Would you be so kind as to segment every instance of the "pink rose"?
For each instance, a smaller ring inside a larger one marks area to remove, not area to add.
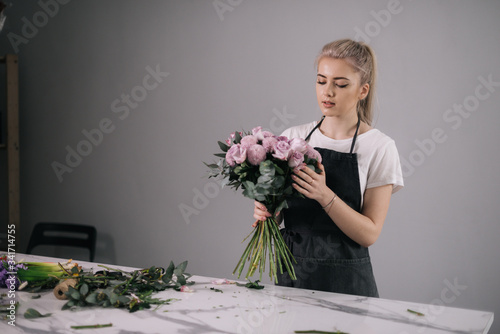
[[[287,141],[279,141],[275,144],[274,149],[274,153],[271,155],[276,158],[282,160],[288,160],[290,153],[290,146]]]
[[[307,151],[305,154],[306,155],[310,158],[312,159],[316,159],[317,161],[321,163],[322,161],[322,157],[320,153],[311,146],[309,145],[308,144]]]
[[[272,137],[267,137],[263,139],[262,144],[268,153],[272,153],[274,149],[274,147],[278,141],[276,138],[271,136]]]
[[[243,147],[248,148],[253,145],[257,144],[258,140],[257,137],[256,137],[252,135],[248,135],[242,138],[240,143]]]
[[[252,128],[252,133],[259,141],[263,141],[265,138],[274,136],[271,132],[262,130],[262,126],[261,128],[260,126],[253,129]]]
[[[258,165],[263,161],[265,160],[267,154],[266,150],[263,146],[258,144],[254,144],[247,149],[247,158],[250,164],[257,166]]]
[[[291,155],[288,161],[288,165],[290,168],[294,168],[300,166],[304,161],[304,154],[298,151],[294,151]]]
[[[278,136],[275,138],[279,141],[284,141],[288,143],[289,143],[289,139],[285,136]]]
[[[300,138],[294,138],[289,142],[290,144],[291,150],[301,152],[299,153],[305,154],[307,151],[309,146],[305,140]]]
[[[246,153],[247,149],[239,144],[234,144],[236,145],[231,146],[229,150],[227,151],[226,156],[226,160],[228,164],[232,167],[236,164],[240,164],[244,162],[246,159],[247,154]]]
[[[258,132],[262,131],[262,127],[260,126],[253,128],[252,131],[252,135],[256,135]]]

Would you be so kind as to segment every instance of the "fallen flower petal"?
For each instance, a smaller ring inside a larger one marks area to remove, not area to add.
[[[220,279],[212,280],[211,283],[213,284],[220,285],[229,284],[233,284],[230,281],[224,278],[225,279]]]
[[[182,285],[180,291],[183,292],[194,292],[194,290],[185,285]]]

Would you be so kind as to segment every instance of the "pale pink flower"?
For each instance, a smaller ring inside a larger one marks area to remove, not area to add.
[[[262,130],[262,126],[261,128],[260,126],[253,129],[252,128],[252,133],[259,141],[263,141],[266,138],[275,136],[271,132]]]
[[[248,135],[242,138],[240,143],[242,147],[248,148],[253,145],[256,144],[257,144],[258,140],[257,137],[256,137],[252,135]]]
[[[294,168],[300,166],[304,161],[304,154],[298,151],[292,151],[292,153],[288,161],[288,165],[290,168]]]
[[[317,161],[321,163],[322,161],[322,157],[320,153],[311,146],[309,145],[308,144],[307,151],[305,154],[306,155],[310,158],[312,159],[316,159]]]
[[[262,131],[262,127],[260,126],[258,126],[252,129],[252,135],[256,135],[258,132]]]
[[[307,143],[304,139],[300,138],[294,138],[292,139],[291,139],[289,143],[290,143],[291,150],[301,152],[299,153],[306,154],[309,145]]]
[[[262,144],[268,153],[272,153],[274,151],[274,147],[278,141],[274,136],[270,136],[263,139]]]
[[[265,160],[267,154],[266,150],[263,146],[258,144],[254,144],[247,149],[247,160],[253,165],[258,165],[263,161]]]
[[[279,141],[275,144],[274,149],[274,153],[271,155],[276,158],[282,160],[288,160],[290,153],[290,146],[287,141]]]
[[[229,150],[227,152],[225,157],[228,164],[232,167],[236,164],[240,164],[244,162],[246,159],[246,148],[241,146],[240,144],[236,144],[232,146],[231,146]]]

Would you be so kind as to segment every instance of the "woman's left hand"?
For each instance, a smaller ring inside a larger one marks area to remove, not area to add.
[[[291,176],[294,181],[293,186],[297,191],[305,196],[305,197],[316,200],[322,206],[326,205],[334,193],[326,184],[326,175],[324,167],[319,161],[317,166],[321,172],[317,173],[308,167],[306,166]]]

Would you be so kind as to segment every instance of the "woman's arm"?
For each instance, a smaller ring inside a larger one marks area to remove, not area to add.
[[[293,176],[295,182],[293,187],[305,196],[315,200],[323,207],[329,216],[344,233],[353,240],[362,246],[368,247],[375,243],[381,231],[388,211],[392,190],[392,185],[388,185],[367,189],[364,194],[363,211],[359,213],[350,207],[340,198],[336,197],[333,203],[329,204],[331,200],[335,195],[333,191],[326,185],[325,172],[322,164],[317,164],[321,171],[319,174],[306,167]]]

